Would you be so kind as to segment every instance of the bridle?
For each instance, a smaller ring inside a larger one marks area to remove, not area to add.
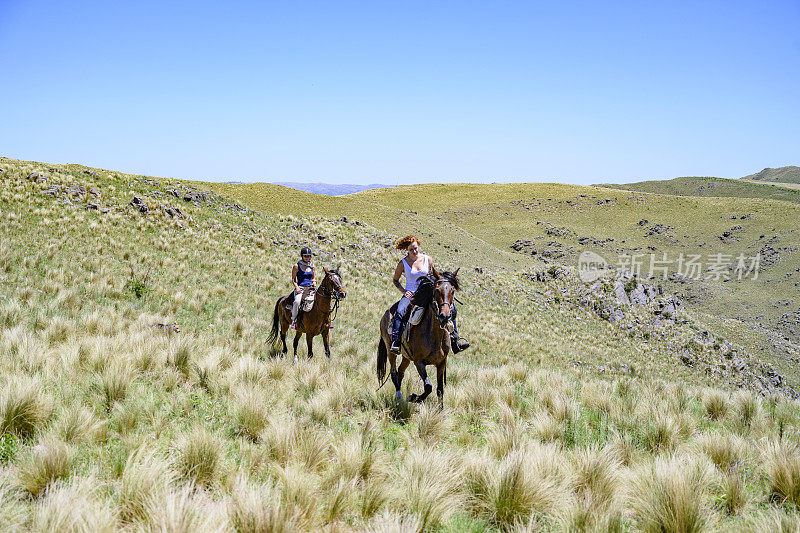
[[[324,280],[317,292],[319,294],[323,297],[335,301],[326,315],[326,319],[329,319],[334,322],[338,314],[339,305],[341,298],[339,295],[339,290],[332,290],[326,285],[325,280],[330,280],[330,284],[334,282],[330,275],[326,275]],[[337,289],[341,289],[341,283],[340,283]],[[333,314],[333,318],[331,319],[331,314]]]
[[[449,313],[447,317],[443,323],[439,318],[442,314],[442,307],[448,302],[443,302],[441,303],[437,302],[434,295],[431,299],[431,305],[435,311],[437,319],[438,320],[440,329],[446,330],[446,325],[450,319]],[[446,283],[452,287],[452,283],[448,279],[444,278],[439,278],[434,283],[434,290],[442,284]],[[452,302],[448,304],[452,306]]]

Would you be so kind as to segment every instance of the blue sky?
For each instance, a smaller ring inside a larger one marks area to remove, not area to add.
[[[150,175],[219,180],[413,183],[433,181],[558,181],[583,184],[692,175],[738,177],[767,167],[800,164],[800,1],[768,2],[388,2],[120,2],[0,0],[0,156],[48,162],[69,162]]]

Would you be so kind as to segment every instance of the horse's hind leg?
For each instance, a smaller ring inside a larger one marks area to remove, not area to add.
[[[286,355],[288,351],[288,347],[286,341],[286,336],[288,329],[288,324],[284,325],[282,321],[281,328],[281,339],[283,348],[282,349],[282,356]]]
[[[306,332],[307,350],[308,354],[308,358],[312,358],[313,356],[313,336]]]
[[[422,395],[413,394],[409,397],[409,401],[417,403],[423,402],[432,391],[433,387],[428,377],[425,365],[422,361],[418,361],[414,363],[423,382],[424,386],[424,391]]]
[[[446,359],[437,366],[437,395],[439,403],[439,409],[443,411],[443,405],[444,387],[446,379]]]
[[[403,358],[400,365],[398,370],[396,371],[392,368],[391,374],[392,380],[396,388],[396,400],[402,400],[401,386],[405,371],[410,362],[410,360]],[[393,368],[395,364],[395,360],[391,360],[392,366]]]

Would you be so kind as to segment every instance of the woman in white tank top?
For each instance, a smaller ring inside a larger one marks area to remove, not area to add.
[[[411,298],[418,287],[420,279],[426,276],[433,271],[433,263],[430,257],[420,252],[420,241],[413,234],[400,239],[395,245],[395,249],[406,250],[407,254],[398,264],[393,275],[393,282],[395,286],[403,295],[398,304],[397,310],[392,320],[392,345],[390,350],[396,353],[400,352],[400,334],[402,330],[407,309],[410,304]],[[455,335],[453,342],[454,354],[470,345],[461,339],[454,328]],[[400,276],[405,276],[405,288],[400,282]],[[453,306],[452,318],[455,327],[455,306]]]

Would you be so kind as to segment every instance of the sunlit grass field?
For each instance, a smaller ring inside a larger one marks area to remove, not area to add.
[[[192,204],[165,192],[186,184],[103,171],[90,176],[82,168],[1,160],[0,169],[0,342],[0,530],[71,531],[695,531],[714,530],[789,531],[800,528],[800,407],[783,397],[762,397],[679,363],[678,351],[701,321],[687,314],[688,324],[645,339],[607,322],[576,303],[565,280],[531,281],[520,273],[536,265],[496,246],[482,255],[480,242],[497,243],[497,236],[481,232],[477,217],[452,218],[420,238],[441,267],[463,269],[459,328],[474,344],[466,353],[450,357],[443,412],[437,412],[435,398],[421,406],[395,401],[391,383],[379,389],[375,369],[379,317],[397,296],[388,278],[400,256],[388,246],[402,231],[446,213],[448,187],[425,190],[404,204],[357,199],[325,199],[264,187],[259,211],[224,206],[230,199]],[[289,273],[300,245],[311,243],[322,266],[341,266],[348,294],[335,323],[330,361],[317,345],[314,359],[281,359],[265,341],[275,299],[289,292]],[[86,187],[68,203],[41,193],[56,183]],[[407,371],[403,395],[421,390],[419,377]],[[568,186],[544,185],[550,198],[569,195]],[[145,216],[128,204],[136,194],[151,208]],[[471,240],[458,241],[457,220],[462,220]],[[179,207],[185,217],[172,219],[161,206]],[[180,333],[154,324],[180,324]],[[384,220],[400,212],[416,218]],[[468,202],[468,189],[451,193]],[[92,201],[108,213],[83,208]]]

